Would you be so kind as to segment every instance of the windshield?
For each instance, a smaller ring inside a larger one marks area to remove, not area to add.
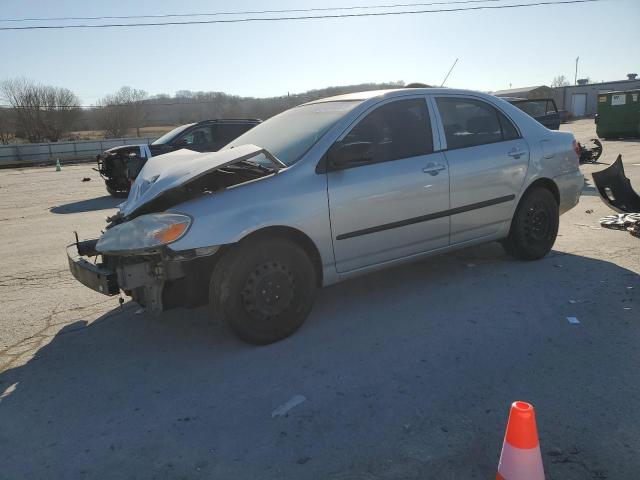
[[[192,126],[196,123],[191,123],[185,125],[179,126],[165,134],[153,142],[152,141],[152,145],[160,145],[168,143],[172,140],[183,131]]]
[[[247,132],[228,144],[226,148],[249,144],[253,144],[265,149],[285,164],[289,166],[298,161],[336,122],[361,103],[361,99],[357,101],[346,101],[328,102],[305,105],[293,108],[271,118]]]

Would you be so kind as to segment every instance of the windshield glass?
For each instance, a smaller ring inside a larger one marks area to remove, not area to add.
[[[298,161],[337,121],[363,101],[347,101],[329,102],[306,105],[293,108],[271,118],[247,132],[228,144],[226,148],[249,144],[253,144],[265,149],[285,164],[289,166]]]
[[[185,125],[179,126],[165,134],[153,142],[152,141],[152,145],[159,145],[167,143],[174,139],[176,136],[191,126],[195,125],[195,123],[191,123]]]

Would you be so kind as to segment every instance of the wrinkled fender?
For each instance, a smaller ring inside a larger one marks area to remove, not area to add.
[[[178,251],[232,244],[259,230],[271,227],[285,227],[293,229],[307,236],[313,243],[318,251],[326,276],[332,274],[326,270],[333,266],[333,257],[325,175],[308,175],[306,169],[295,166],[276,174],[239,185],[185,202],[172,207],[168,211],[186,214],[192,217],[193,223],[184,237],[169,245],[170,250]]]

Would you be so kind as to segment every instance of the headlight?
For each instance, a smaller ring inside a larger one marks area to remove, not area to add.
[[[107,230],[97,243],[96,249],[100,252],[131,252],[149,250],[176,241],[185,234],[191,223],[191,218],[187,215],[167,213],[158,213],[141,216]]]

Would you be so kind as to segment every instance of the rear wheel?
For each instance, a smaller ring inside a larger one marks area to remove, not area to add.
[[[539,187],[535,187],[525,193],[513,217],[508,237],[502,241],[502,245],[509,254],[517,258],[525,260],[534,260],[544,257],[551,249],[557,236],[559,221],[559,209],[555,198],[549,190]]]
[[[269,344],[290,336],[303,324],[311,310],[316,290],[316,277],[314,267],[306,252],[297,244],[285,238],[273,237],[264,237],[245,240],[225,252],[214,268],[211,278],[209,290],[209,300],[215,316],[221,318],[238,337],[251,344]]]

